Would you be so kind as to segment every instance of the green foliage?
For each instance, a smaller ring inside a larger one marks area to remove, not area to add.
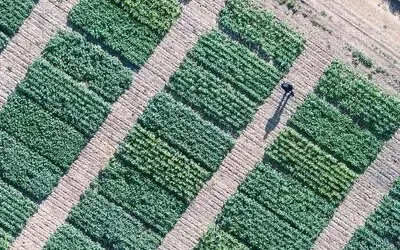
[[[122,207],[129,213],[155,228],[164,236],[173,226],[185,210],[188,204],[178,198],[163,187],[144,175],[134,168],[132,168],[129,164],[125,164],[115,158],[113,158],[107,167],[101,174],[98,180],[92,185],[91,189],[95,190],[109,200]]]
[[[73,9],[69,14],[69,19],[72,24],[81,29],[95,38],[102,41],[113,50],[128,60],[133,64],[137,66],[143,65],[147,60],[157,45],[161,40],[164,35],[155,31],[148,26],[132,18],[128,12],[123,11],[121,7],[112,2],[114,0],[81,0]]]
[[[288,176],[273,169],[268,165],[258,164],[253,172],[247,177],[245,182],[239,188],[239,192],[256,201],[260,204],[267,208],[283,220],[288,222],[295,228],[301,232],[306,237],[310,239],[314,239],[328,222],[335,209],[335,207],[324,199],[315,194],[310,190]]]
[[[262,60],[244,46],[239,43],[232,40],[220,31],[215,30],[200,38],[195,47],[187,54],[187,58],[190,59],[225,82],[226,85],[236,89],[255,102],[259,104],[263,102],[270,94],[272,90],[281,77],[281,73],[274,67]]]
[[[112,0],[125,8],[132,16],[132,17],[145,24],[149,26],[153,29],[159,32],[167,31],[174,22],[179,16],[181,11],[180,4],[178,0],[160,0],[156,1],[150,0]]]
[[[21,194],[21,193],[2,181],[0,179],[0,237],[2,242],[1,244],[5,245],[12,240],[11,238],[16,236],[23,228],[28,218],[33,215],[37,208],[37,205]]]
[[[185,154],[190,159],[191,159],[212,171],[216,170],[230,149],[233,145],[233,141],[230,137],[213,125],[203,120],[195,113],[190,109],[181,104],[165,93],[160,93],[153,99],[139,119],[140,124],[145,128],[151,131],[159,137],[166,141],[170,145],[176,148]]]
[[[106,117],[111,108],[109,104],[105,102],[94,93],[78,83],[74,81],[62,72],[57,70],[45,60],[39,59],[30,66],[27,74],[23,81],[17,86],[17,92],[22,93],[52,115],[59,118],[63,121],[76,129],[88,138],[92,136],[98,129]]]
[[[229,0],[225,8],[221,11],[219,23],[222,29],[243,42],[250,48],[261,54],[273,59],[274,62],[281,71],[287,71],[294,61],[304,48],[305,40],[298,34],[294,32],[285,24],[275,19],[275,17],[272,13],[251,4],[249,0]]]
[[[188,202],[190,202],[201,188],[206,180],[210,177],[210,173],[197,165],[194,161],[189,159],[160,139],[153,134],[136,125],[120,149],[117,157],[133,167],[138,169],[146,175],[151,176],[152,179]]]
[[[208,229],[208,230],[206,234],[201,238],[198,244],[195,248],[195,250],[249,250],[249,248],[244,245],[232,236],[222,230],[217,226],[213,226]]]
[[[100,96],[106,101],[112,103],[131,85],[132,79],[132,73],[129,69],[124,67],[120,61],[106,53],[101,48],[86,41],[79,33],[73,32],[60,31],[47,45],[43,53],[43,57],[56,67],[69,75],[75,80],[86,84],[88,89],[91,90]]]
[[[269,65],[255,55],[246,48],[238,43],[233,41],[218,31],[214,31],[209,34],[201,38],[195,48],[190,52],[178,71],[171,78],[167,89],[181,100],[198,110],[206,117],[211,120],[224,130],[231,131],[236,133],[245,127],[250,121],[257,108],[257,105],[263,102],[266,97],[270,95],[271,91],[279,80],[280,74],[275,68]]]
[[[303,137],[292,129],[286,128],[278,137],[266,152],[266,161],[271,162],[273,166],[284,172],[288,173],[296,179],[307,186],[312,190],[334,204],[339,203],[347,192],[350,187],[357,176],[353,171],[349,169],[342,163],[338,162],[335,158],[321,150],[319,147]]]
[[[27,148],[5,132],[0,131],[0,177],[4,180],[16,187],[26,195],[39,202],[51,193],[52,189],[58,183],[59,177],[64,173],[61,169],[50,162],[45,158]]]
[[[0,3],[0,31],[7,35],[8,37],[12,37],[17,31],[23,22],[29,15],[35,3],[33,0],[2,0]]]
[[[374,135],[368,131],[360,129],[350,118],[342,114],[335,108],[311,93],[288,124],[299,132],[304,135],[316,144],[350,167],[358,172],[363,172],[376,157],[380,149],[381,145]]]
[[[367,57],[361,52],[357,50],[352,52],[353,62],[353,64],[358,65],[358,63],[360,63],[364,65],[365,67],[370,68],[373,66],[373,63],[371,59]]]
[[[85,193],[78,206],[74,207],[69,217],[68,222],[86,234],[92,239],[100,243],[105,249],[116,250],[121,250],[130,249],[134,250],[138,249],[142,250],[149,249],[156,249],[162,239],[159,235],[152,231],[136,219],[123,211],[123,209],[110,202],[105,198],[92,192],[90,190]]]
[[[363,228],[356,231],[349,243],[346,245],[345,250],[396,250],[399,249],[392,245],[388,242],[384,240],[379,237],[374,233],[368,230],[368,229]]]
[[[245,244],[253,249],[270,249],[279,250],[302,249],[310,249],[312,242],[298,230],[258,203],[242,194],[238,193],[226,202],[225,206],[222,213],[217,220],[217,224],[220,228],[238,239]]]
[[[63,169],[67,169],[83,148],[87,141],[83,136],[71,127],[53,117],[31,101],[16,94],[12,94],[0,112],[0,129],[15,137],[19,141],[29,148],[50,160],[55,164],[59,165]]]
[[[47,250],[62,250],[66,249],[77,250],[105,250],[100,245],[92,241],[80,231],[75,228],[69,224],[64,224],[59,228],[55,234],[53,234],[46,244],[46,246],[42,249]]]
[[[365,78],[352,71],[343,63],[335,61],[331,65],[320,80],[316,91],[318,95],[337,107],[343,112],[352,118],[354,122],[363,128],[370,130],[379,140],[388,140],[392,135],[400,126],[400,101],[394,97],[385,94]]]
[[[5,48],[8,43],[8,39],[9,40],[7,36],[3,33],[0,30],[0,52]]]
[[[5,250],[9,249],[10,243],[13,239],[12,238],[9,234],[5,233],[0,227],[0,250]]]

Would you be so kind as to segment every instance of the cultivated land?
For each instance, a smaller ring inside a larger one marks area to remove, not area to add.
[[[0,249],[58,250],[187,249],[217,250],[230,249],[399,249],[400,194],[400,20],[394,9],[378,1],[298,1],[292,9],[273,0],[162,0],[158,1],[104,0],[4,0],[0,5]],[[279,84],[284,79],[295,85],[295,95],[283,97]]]

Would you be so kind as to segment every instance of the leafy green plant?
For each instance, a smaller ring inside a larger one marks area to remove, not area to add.
[[[353,64],[358,65],[360,63],[365,66],[365,67],[370,68],[373,66],[373,63],[371,59],[367,57],[361,52],[357,50],[356,50],[352,52],[353,62]]]
[[[198,244],[195,248],[195,250],[232,250],[230,249],[239,250],[249,250],[249,248],[243,244],[239,242],[239,241],[229,234],[218,228],[220,227],[214,225],[209,228],[207,232],[200,240]]]
[[[356,123],[361,127],[369,130],[379,139],[384,141],[389,139],[400,126],[400,100],[384,93],[371,82],[353,71],[343,63],[335,60],[320,79],[316,92],[321,97],[338,108],[339,110],[347,115]]]
[[[288,70],[294,61],[304,48],[305,40],[298,34],[294,32],[285,24],[275,19],[275,16],[270,12],[266,11],[251,4],[249,0],[231,0],[227,2],[225,9],[221,10],[219,23],[222,30],[230,34],[251,48],[258,53],[272,59],[278,69],[284,72]]]
[[[85,40],[83,36],[76,32],[59,31],[57,35],[50,40],[42,54],[43,58],[52,64],[56,68],[67,74],[80,83],[84,83],[87,88],[97,94],[107,102],[112,103],[132,84],[132,71],[122,65],[122,63],[104,51],[99,47],[92,44]],[[93,93],[85,92],[90,94],[93,95]]]
[[[231,132],[236,133],[243,129],[253,117],[258,105],[264,101],[267,96],[271,93],[274,86],[278,83],[281,76],[277,70],[256,56],[245,47],[233,41],[219,31],[214,31],[201,38],[195,48],[189,54],[178,70],[171,78],[166,89],[176,97],[193,107],[224,130]]]
[[[317,146],[290,128],[286,128],[278,137],[275,141],[266,151],[266,157],[265,161],[269,162],[275,167],[281,171],[286,172],[303,184],[307,186],[316,193],[334,204],[339,203],[343,198],[354,181],[357,175],[345,165],[330,155],[326,153]]]
[[[157,1],[149,0],[112,0],[123,6],[132,16],[132,17],[149,26],[157,31],[167,31],[181,13],[181,8],[180,4],[178,0],[161,0]]]
[[[12,37],[16,33],[23,22],[29,15],[34,6],[36,1],[32,0],[2,0],[0,3],[0,31],[9,37]]]
[[[360,173],[364,171],[376,157],[381,147],[380,141],[372,134],[367,130],[360,129],[352,120],[327,102],[319,98],[315,95],[311,93],[297,111],[293,118],[287,123],[294,128],[323,149],[328,152],[354,170]]]
[[[143,65],[147,60],[153,51],[165,34],[165,30],[160,31],[156,31],[149,26],[135,19],[126,11],[112,0],[82,0],[77,4],[69,14],[69,21],[76,27],[91,35],[105,44],[122,57],[134,65],[139,66]]]
[[[193,160],[205,168],[211,171],[215,171],[218,167],[232,146],[234,142],[228,135],[210,123],[205,121],[190,109],[175,100],[168,94],[162,92],[153,99],[139,119],[139,122],[143,127],[152,132],[172,146],[184,153],[188,158]]]
[[[57,250],[64,249],[85,250],[105,250],[97,243],[93,242],[90,238],[86,236],[80,231],[69,224],[63,224],[58,230],[56,234],[52,235],[43,250]]]

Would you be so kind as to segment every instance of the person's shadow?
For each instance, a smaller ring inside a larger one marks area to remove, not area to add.
[[[268,137],[269,133],[273,131],[279,123],[281,114],[282,114],[285,107],[292,94],[288,93],[285,93],[281,99],[275,112],[273,116],[267,120],[265,127],[265,131],[264,140]]]

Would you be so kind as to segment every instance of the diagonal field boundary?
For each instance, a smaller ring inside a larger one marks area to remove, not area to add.
[[[290,99],[283,112],[276,122],[276,127],[267,136],[265,130],[267,119],[273,117],[282,96],[282,92],[278,84],[272,94],[258,110],[253,120],[241,134],[232,150],[223,161],[219,169],[205,185],[172,230],[167,235],[158,250],[186,250],[193,249],[197,244],[202,235],[207,231],[209,225],[215,221],[216,217],[221,211],[226,200],[235,193],[239,185],[245,179],[247,175],[263,157],[265,147],[271,144],[278,134],[284,128],[287,121],[295,112],[297,107],[302,104],[308,93],[312,91],[320,77],[331,62],[332,57],[324,52],[317,44],[306,40],[309,42],[304,51],[295,62],[285,79],[295,84],[295,97]]]
[[[202,0],[193,0],[184,6],[181,15],[176,23],[155,50],[149,60],[136,75],[132,85],[112,106],[112,110],[99,130],[82,151],[77,159],[71,166],[67,174],[63,176],[49,197],[40,205],[38,210],[28,221],[22,232],[12,244],[10,250],[41,250],[49,238],[66,219],[73,206],[79,202],[80,197],[114,154],[119,145],[128,134],[130,129],[144,110],[149,100],[164,87],[169,78],[177,69],[187,53],[194,45],[200,36],[217,26],[217,19],[219,11],[223,8],[225,0],[216,0],[212,1]]]
[[[369,215],[377,209],[382,199],[391,189],[395,181],[400,175],[400,130],[398,130],[392,138],[392,139],[386,142],[383,147],[377,158],[357,180],[343,201],[338,207],[328,225],[318,237],[313,248],[315,250],[342,250],[350,240],[357,229],[363,226]]]
[[[67,28],[67,17],[68,13],[79,0],[40,0],[34,7],[31,13],[25,20],[18,31],[9,42],[7,46],[0,54],[0,109],[6,102],[8,97],[14,90],[19,82],[24,78],[28,68],[36,58],[38,58],[45,46],[51,38],[58,30]]]

